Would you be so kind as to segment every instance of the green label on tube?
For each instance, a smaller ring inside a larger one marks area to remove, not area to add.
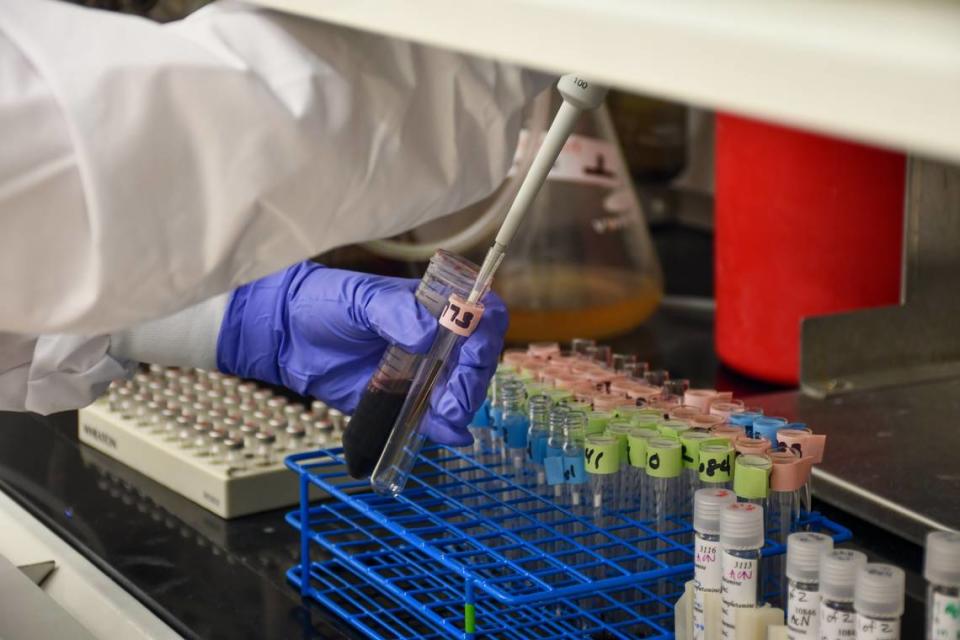
[[[630,434],[628,437],[628,454],[629,462],[633,467],[644,468],[646,463],[646,453],[648,437],[642,435]]]
[[[768,457],[748,454],[739,456],[736,460],[734,478],[734,491],[739,498],[750,499],[764,498],[768,495],[769,487],[769,479],[772,463]]]
[[[620,464],[619,457],[620,446],[617,438],[597,435],[590,435],[585,438],[584,449],[584,462],[587,473],[594,474],[610,474],[618,472]]]
[[[646,460],[647,474],[652,477],[670,478],[680,476],[682,469],[681,446],[678,440],[667,438],[659,437],[647,441]]]
[[[717,442],[717,439],[708,433],[694,431],[684,433],[679,437],[682,447],[682,459],[684,468],[695,469],[699,468],[699,454],[701,445],[710,442]]]
[[[733,460],[734,450],[726,441],[701,445],[699,449],[699,479],[705,483],[727,483],[733,476]]]
[[[602,434],[605,430],[612,417],[609,413],[593,411],[587,414],[587,421],[585,431],[585,435]]]

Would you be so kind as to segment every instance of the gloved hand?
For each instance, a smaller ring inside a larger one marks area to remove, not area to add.
[[[231,297],[224,314],[217,345],[217,363],[220,371],[283,386],[319,399],[346,413],[352,412],[389,343],[420,354],[430,349],[438,322],[415,300],[416,279],[390,278],[327,268],[307,261],[238,288]],[[427,436],[436,442],[458,447],[472,443],[472,437],[465,427],[484,400],[487,387],[496,367],[508,321],[506,309],[501,299],[491,292],[484,300],[485,312],[477,329],[464,343],[444,393],[434,395],[427,418]]]

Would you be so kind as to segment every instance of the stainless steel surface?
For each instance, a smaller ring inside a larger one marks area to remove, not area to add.
[[[901,306],[857,311],[833,315],[807,318],[802,325],[801,352],[801,389],[815,397],[826,397],[838,394],[960,376],[960,334],[956,324],[960,314],[960,296],[956,292],[956,280],[960,270],[960,167],[913,157],[908,164]]]
[[[814,493],[820,499],[921,545],[926,531],[936,528],[960,529],[960,431],[956,428],[960,415],[960,380],[955,379],[842,395],[826,399],[811,398],[798,392],[785,392],[748,398],[747,405],[760,405],[768,415],[777,415],[806,423],[817,432],[828,436],[824,461],[814,472]]]

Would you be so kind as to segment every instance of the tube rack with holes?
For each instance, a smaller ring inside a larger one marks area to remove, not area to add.
[[[558,506],[526,485],[514,484],[511,469],[498,463],[482,464],[462,452],[442,446],[426,447],[405,491],[396,498],[381,496],[369,490],[368,481],[352,481],[343,469],[342,450],[335,449],[291,455],[286,464],[300,475],[301,507],[286,517],[301,534],[301,562],[286,574],[301,593],[330,607],[371,638],[410,637],[409,627],[415,619],[419,633],[470,639],[476,635],[515,638],[544,637],[672,638],[673,605],[692,575],[692,529],[687,515],[670,518],[668,529],[657,533],[649,520],[634,519],[630,511],[609,512],[609,525],[598,529],[591,518],[579,516]],[[373,591],[390,601],[393,626],[354,615]],[[814,512],[801,518],[801,527],[826,533],[838,541],[849,539],[851,532]],[[309,504],[309,490],[318,486],[337,500],[319,507]],[[331,572],[344,570],[354,582],[339,593]],[[783,554],[783,546],[768,542],[763,555]],[[330,554],[333,560],[312,560]]]

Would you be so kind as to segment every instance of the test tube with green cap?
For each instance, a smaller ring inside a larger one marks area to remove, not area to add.
[[[772,461],[767,455],[755,454],[745,454],[737,457],[735,462],[734,481],[734,490],[741,502],[749,502],[765,507],[769,491],[769,479],[772,467]]]
[[[617,477],[617,493],[614,508],[621,510],[628,508],[634,489],[631,477],[629,473],[630,466],[628,454],[628,437],[633,427],[629,420],[621,418],[615,418],[608,424],[606,435],[613,437],[617,440],[619,447],[619,455],[620,467]]]
[[[681,434],[679,439],[681,443],[681,454],[683,465],[683,476],[684,480],[681,499],[683,503],[682,511],[692,511],[693,504],[692,502],[695,491],[700,488],[699,475],[699,448],[704,444],[718,441],[717,437],[707,432],[690,430]]]
[[[647,444],[649,440],[659,437],[658,430],[647,427],[633,427],[628,436],[628,461],[630,466],[628,471],[633,478],[632,483],[634,490],[633,501],[634,519],[645,519],[650,517],[649,508],[650,500],[649,496],[648,479],[646,472],[646,460]]]
[[[662,436],[679,440],[682,435],[690,431],[691,429],[690,425],[678,420],[671,420],[667,421],[661,421],[657,426]]]
[[[616,496],[617,478],[620,467],[620,446],[615,437],[594,434],[585,437],[583,456],[585,469],[590,479],[590,486],[592,497],[592,505],[593,523],[597,530],[595,537],[595,545],[602,545],[606,536],[600,532],[606,528],[605,509],[611,509]],[[599,546],[594,550],[604,558],[604,546]],[[604,571],[600,568],[598,578]]]
[[[676,500],[682,472],[681,444],[678,440],[667,438],[661,436],[647,441],[646,456],[646,470],[652,498],[652,514],[658,533],[666,530],[667,519],[676,514],[677,508]]]
[[[702,443],[699,448],[699,456],[698,477],[702,487],[716,489],[731,489],[734,467],[734,450],[729,441],[718,437],[715,441]]]
[[[603,434],[605,431],[607,426],[612,418],[612,413],[594,410],[587,412],[587,419],[586,434]]]

